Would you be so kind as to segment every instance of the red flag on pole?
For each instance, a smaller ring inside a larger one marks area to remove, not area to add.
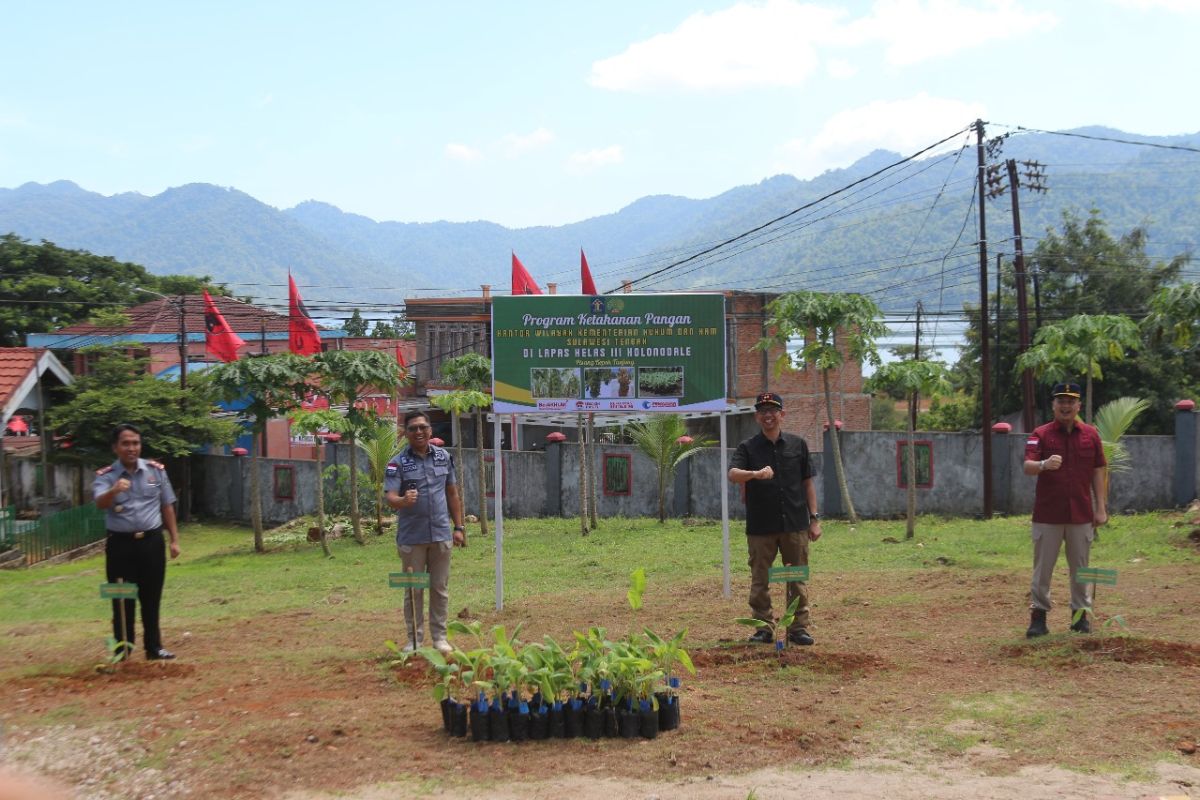
[[[314,323],[306,309],[293,279],[289,272],[289,349],[294,353],[300,355],[309,355],[321,352],[321,345],[320,336]]]
[[[528,294],[539,295],[543,293],[524,266],[513,252],[512,257],[512,295]]]
[[[209,294],[206,290],[202,290],[204,301],[204,317],[206,329],[206,349],[226,363],[238,360],[238,349],[246,343],[230,328]]]
[[[594,296],[599,294],[594,283],[583,249],[581,247],[581,271],[582,293],[586,295],[590,295]]]
[[[405,358],[403,354],[403,346],[398,344],[396,347],[396,358],[399,366],[403,368],[407,369],[408,366]]]

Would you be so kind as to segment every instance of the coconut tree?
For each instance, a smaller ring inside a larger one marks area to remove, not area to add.
[[[453,385],[460,388],[450,394],[459,396],[455,403],[460,409],[459,414],[474,412],[475,418],[476,444],[479,451],[478,472],[479,498],[479,521],[481,534],[486,536],[488,532],[486,495],[486,471],[483,457],[484,441],[483,420],[485,411],[491,404],[492,361],[479,353],[468,353],[448,360],[442,364],[443,376]],[[461,465],[461,449],[458,459]],[[456,433],[456,443],[460,439]]]
[[[282,353],[241,359],[217,365],[208,371],[212,384],[222,398],[229,402],[245,403],[241,413],[249,420],[253,436],[251,464],[251,518],[254,534],[254,548],[256,552],[264,552],[259,457],[262,434],[271,418],[289,413],[298,408],[304,397],[312,391],[313,366],[310,359],[289,353]]]
[[[645,422],[634,422],[627,425],[625,430],[638,448],[654,463],[658,474],[657,485],[659,523],[665,522],[665,498],[667,484],[674,476],[680,463],[700,452],[701,448],[712,445],[714,440],[706,438],[695,439],[687,434],[686,426],[681,416],[674,414],[654,414]]]
[[[304,435],[318,435],[324,432],[341,434],[345,432],[345,419],[342,414],[328,409],[299,410],[291,416],[291,430]],[[315,492],[317,519],[320,541],[324,555],[328,558],[333,557],[328,545],[324,509],[324,477],[322,467],[322,462],[318,460],[316,473]]]
[[[1130,470],[1128,452],[1120,441],[1137,417],[1152,405],[1146,400],[1132,397],[1121,397],[1109,402],[1100,408],[1096,414],[1095,425],[1100,435],[1107,464],[1104,477],[1104,495],[1107,500],[1109,483],[1111,474]]]
[[[914,440],[914,421],[916,410],[915,406],[917,396],[951,392],[952,388],[946,367],[938,362],[915,360],[906,360],[886,364],[877,369],[869,382],[873,390],[898,391],[906,395],[908,406],[907,420],[908,452],[906,481],[907,485],[907,517],[906,538],[913,538],[915,530],[916,494],[916,454]]]
[[[810,291],[799,291],[781,295],[769,304],[767,326],[770,333],[754,346],[760,350],[781,349],[775,365],[777,373],[785,369],[803,369],[810,365],[820,370],[839,490],[851,522],[858,522],[846,479],[837,428],[834,417],[829,375],[848,359],[877,365],[881,362],[875,342],[888,331],[879,319],[882,313],[876,303],[864,295],[848,293],[822,293]],[[804,342],[800,348],[790,351],[787,346],[798,338]]]
[[[1137,349],[1140,343],[1138,327],[1131,319],[1123,315],[1095,315],[1079,314],[1058,323],[1047,324],[1040,328],[1035,336],[1034,345],[1017,359],[1015,373],[1031,368],[1039,379],[1083,376],[1086,381],[1086,421],[1090,424],[1092,420],[1093,378],[1103,379],[1102,362],[1123,360],[1127,350]]]
[[[346,422],[347,439],[351,446],[350,471],[350,511],[355,540],[360,544],[366,544],[361,529],[361,517],[358,501],[357,437],[373,424],[374,414],[363,407],[360,401],[367,391],[374,389],[390,393],[395,386],[407,380],[407,376],[402,376],[394,358],[382,351],[354,351],[332,350],[315,354],[310,360],[321,390],[327,395],[332,403],[343,404],[347,407]]]

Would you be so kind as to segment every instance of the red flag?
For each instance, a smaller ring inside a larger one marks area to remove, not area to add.
[[[408,367],[406,360],[403,354],[403,345],[396,345],[396,358],[399,366],[404,368]]]
[[[512,295],[527,294],[540,295],[542,292],[527,270],[514,253],[512,255]]]
[[[301,298],[293,278],[289,272],[289,349],[294,353],[300,355],[309,355],[321,352],[321,344],[320,337],[315,324],[308,313]]]
[[[206,329],[206,349],[226,363],[238,360],[238,349],[246,343],[230,328],[209,294],[206,290],[202,290],[204,301],[204,317]]]
[[[599,294],[594,283],[584,252],[581,247],[581,271],[582,293],[586,295],[590,295],[594,296]]]

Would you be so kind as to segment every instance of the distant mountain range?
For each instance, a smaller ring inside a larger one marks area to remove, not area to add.
[[[804,181],[782,174],[702,200],[670,196],[643,197],[618,212],[562,226],[509,229],[489,222],[383,223],[313,200],[282,211],[233,189],[198,183],[169,189],[151,198],[134,192],[103,197],[67,180],[0,190],[0,231],[143,264],[155,273],[209,274],[235,293],[271,302],[286,296],[286,272],[291,269],[317,316],[343,316],[354,306],[397,304],[417,292],[475,290],[486,282],[499,292],[508,291],[510,250],[515,250],[540,284],[556,280],[564,293],[579,291],[578,248],[584,246],[601,292],[617,287],[622,279],[638,279],[795,210],[794,214],[730,245],[636,284],[638,290],[723,287],[776,292],[799,288],[871,291],[885,309],[908,310],[918,299],[953,310],[977,296],[975,152],[972,148],[908,163],[873,179],[862,180],[902,157],[879,150],[846,167]],[[1160,145],[1200,147],[1200,134],[1151,138],[1103,128],[1082,128],[1072,135],[1027,134],[1005,138],[988,158],[1041,162],[1047,193],[1021,192],[1023,228],[1030,250],[1047,227],[1056,225],[1063,210],[1099,209],[1116,236],[1139,224],[1149,228],[1151,253],[1164,258],[1195,249],[1200,239],[1200,153],[1082,138],[1097,137]],[[1007,194],[987,203],[990,252],[1011,252],[1010,198]],[[861,183],[823,202],[819,199],[860,179]]]

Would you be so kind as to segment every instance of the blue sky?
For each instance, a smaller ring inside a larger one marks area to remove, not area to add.
[[[281,209],[312,198],[382,221],[489,220],[512,227],[561,224],[616,211],[640,197],[659,193],[703,198],[783,172],[806,178],[847,164],[878,147],[910,153],[982,117],[992,123],[1054,129],[1100,124],[1147,135],[1200,131],[1193,82],[1200,73],[1200,0],[1009,1],[883,0],[874,3],[690,2],[330,3],[297,2],[97,3],[50,1],[8,5],[0,65],[0,188],[67,178],[94,192],[154,194],[191,181],[235,187]]]

